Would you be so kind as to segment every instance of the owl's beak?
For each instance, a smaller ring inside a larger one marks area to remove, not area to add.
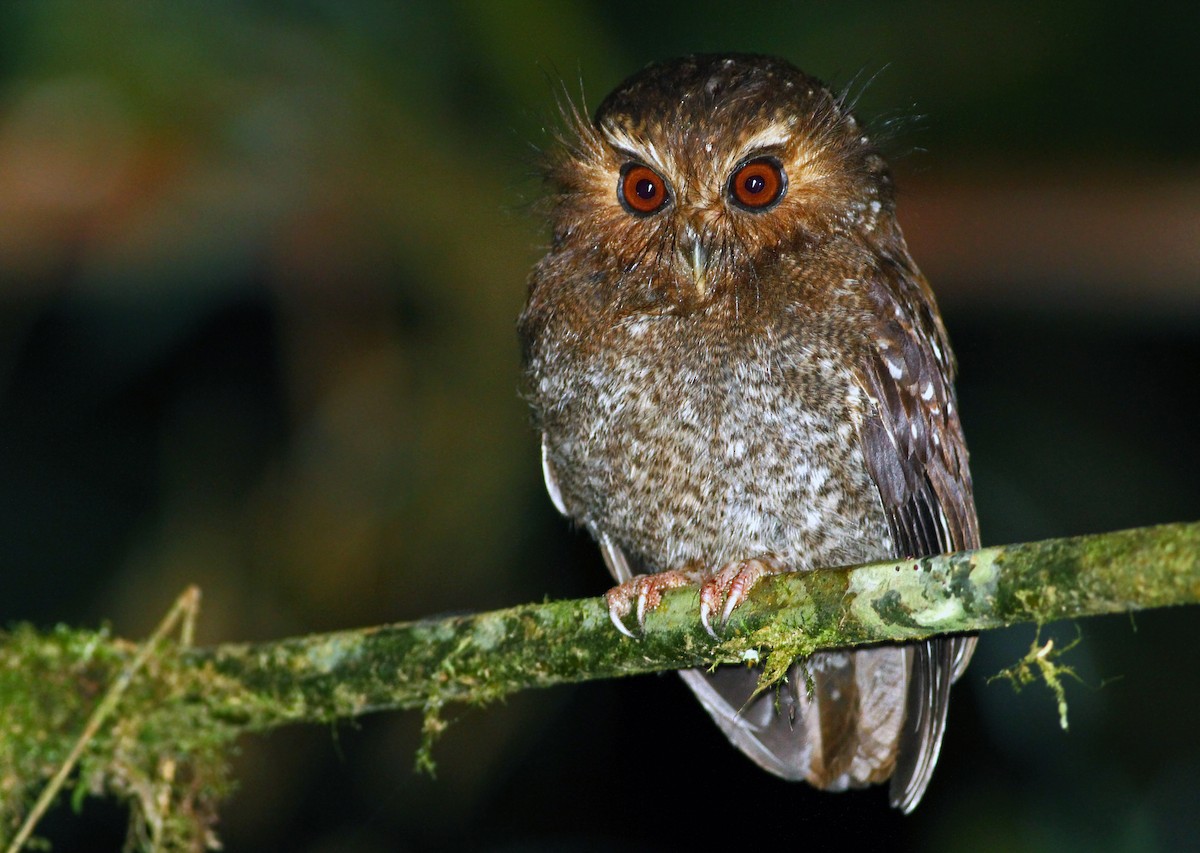
[[[689,225],[684,230],[678,249],[679,255],[683,265],[688,271],[695,289],[694,296],[698,301],[703,302],[708,295],[708,254],[700,235]]]

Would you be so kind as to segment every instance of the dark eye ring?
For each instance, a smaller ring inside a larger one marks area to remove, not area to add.
[[[735,170],[729,180],[728,189],[729,196],[735,205],[745,210],[753,212],[761,212],[775,205],[784,195],[787,185],[786,175],[779,161],[773,157],[759,157],[744,163]]]
[[[618,195],[620,201],[627,210],[637,216],[648,216],[663,208],[670,199],[666,181],[649,167],[635,163],[628,163],[621,170]]]

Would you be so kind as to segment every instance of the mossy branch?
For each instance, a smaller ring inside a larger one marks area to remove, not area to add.
[[[441,729],[438,711],[447,703],[483,704],[522,689],[680,668],[747,662],[763,663],[768,677],[781,672],[794,657],[819,650],[1127,611],[1200,602],[1200,526],[1199,522],[989,548],[940,556],[769,578],[734,615],[721,642],[712,640],[699,625],[695,588],[667,593],[663,606],[648,616],[644,638],[630,641],[613,630],[602,598],[525,605],[493,612],[310,636],[253,645],[230,644],[198,649],[159,638],[142,647],[96,632],[62,629],[41,635],[24,626],[0,638],[0,838],[13,839],[42,786],[76,755],[76,794],[115,792],[132,800],[139,811],[144,847],[192,850],[205,843],[216,804],[227,788],[226,752],[238,735],[295,722],[325,722],[377,710],[422,708],[428,738]],[[81,742],[80,734],[113,685],[121,685],[112,720]]]

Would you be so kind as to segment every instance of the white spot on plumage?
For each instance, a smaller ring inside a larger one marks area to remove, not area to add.
[[[645,317],[636,317],[627,324],[627,328],[630,335],[634,337],[642,337],[645,333],[650,324],[650,319]]]

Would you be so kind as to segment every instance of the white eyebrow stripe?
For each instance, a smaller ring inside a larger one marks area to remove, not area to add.
[[[792,123],[785,121],[777,121],[771,123],[747,139],[736,149],[730,151],[728,156],[722,164],[722,171],[729,171],[739,164],[761,154],[775,149],[788,160],[795,160],[794,152],[784,151],[796,142]],[[802,164],[802,172],[807,173],[807,164]],[[800,151],[804,150],[802,145]]]
[[[609,126],[602,126],[601,131],[608,143],[622,154],[645,162],[656,167],[661,172],[668,172],[673,164],[668,158],[664,158],[652,141],[642,138],[636,138],[625,132],[620,128]]]
[[[650,138],[634,135],[621,126],[613,124],[604,124],[599,129],[605,141],[620,156],[641,161],[654,168],[666,177],[676,174],[678,165],[669,150],[660,150]],[[782,149],[794,142],[791,121],[776,121],[766,126],[750,137],[737,149],[730,150],[718,166],[719,171],[728,171],[742,161],[760,152],[772,149]],[[810,172],[806,161],[802,164],[804,173]]]
[[[773,123],[754,136],[750,137],[742,147],[744,153],[749,154],[757,150],[769,148],[780,148],[786,145],[791,138],[790,128],[780,123]]]

